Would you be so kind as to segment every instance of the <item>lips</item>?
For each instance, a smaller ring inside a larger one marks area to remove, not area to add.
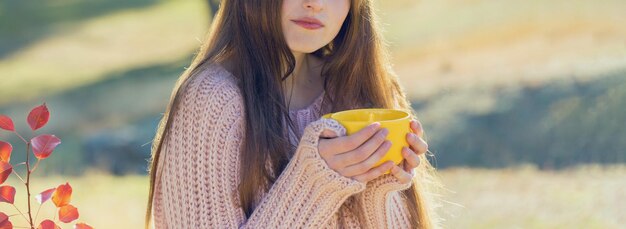
[[[324,25],[317,19],[309,17],[305,17],[301,18],[292,20],[291,21],[300,26],[306,29],[313,30],[318,29],[324,27]]]

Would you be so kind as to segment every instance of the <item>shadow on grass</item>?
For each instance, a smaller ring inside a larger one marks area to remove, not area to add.
[[[7,114],[13,118],[20,133],[31,136],[27,126],[18,120],[26,115],[29,109],[40,104],[44,99],[52,115],[48,124],[37,133],[53,133],[63,141],[55,151],[54,155],[41,164],[39,169],[45,173],[80,174],[87,167],[98,167],[116,174],[133,173],[145,173],[148,158],[150,154],[150,142],[154,136],[157,125],[166,106],[176,80],[190,62],[189,57],[172,62],[120,72],[105,77],[103,81],[55,94],[31,102],[0,107],[0,114]],[[0,139],[14,143],[14,152],[23,152],[27,149],[11,134],[0,133]],[[15,161],[24,161],[25,157],[23,153],[14,153]]]
[[[453,166],[503,167],[524,163],[532,163],[543,169],[561,168],[578,164],[593,163],[607,164],[612,163],[626,163],[626,70],[609,74],[604,77],[599,77],[589,82],[578,82],[574,80],[563,80],[535,88],[524,87],[513,96],[505,94],[498,95],[497,110],[487,114],[466,116],[463,128],[440,136],[430,148],[435,154],[437,166],[441,168]]]

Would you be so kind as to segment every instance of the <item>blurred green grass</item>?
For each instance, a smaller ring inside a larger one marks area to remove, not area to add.
[[[565,170],[555,171],[538,170],[535,166],[528,165],[502,169],[453,168],[440,171],[440,178],[448,189],[439,192],[444,201],[437,212],[444,218],[444,228],[573,228],[605,229],[619,228],[626,223],[626,218],[622,211],[620,203],[626,196],[621,190],[626,184],[623,176],[626,172],[626,165],[614,166],[590,165],[573,167]],[[79,209],[80,219],[74,222],[85,222],[97,228],[142,228],[147,198],[148,180],[146,176],[130,175],[120,177],[94,171],[89,171],[82,176],[32,176],[33,209],[35,213],[39,205],[34,199],[34,195],[44,190],[69,182],[73,189],[71,203]],[[23,185],[19,185],[18,180],[13,176],[6,182],[17,187],[16,204],[22,212],[26,212],[26,193]],[[53,218],[54,206],[50,201],[42,206],[38,219]],[[10,215],[18,212],[12,206],[2,203],[0,211]],[[14,215],[11,219],[16,226],[26,226],[24,219]],[[61,223],[66,228],[70,228],[65,224]]]
[[[442,165],[504,166],[524,162],[561,166],[583,162],[623,161],[623,152],[617,151],[623,144],[624,131],[599,126],[618,127],[620,109],[596,110],[594,103],[610,103],[612,107],[619,106],[620,95],[605,96],[576,105],[574,110],[564,110],[571,98],[591,96],[587,91],[560,90],[558,84],[586,84],[609,91],[620,91],[619,84],[605,83],[606,77],[622,78],[626,62],[626,29],[619,22],[626,21],[626,15],[620,14],[626,5],[619,1],[561,0],[548,1],[494,0],[462,1],[421,1],[400,0],[396,1],[376,1],[400,79],[423,122]],[[136,130],[153,130],[169,96],[169,87],[197,49],[210,18],[204,1],[145,1],[129,3],[95,1],[89,5],[68,0],[40,5],[12,1],[2,4],[33,14],[47,9],[52,10],[31,18],[30,14],[1,13],[0,17],[14,16],[27,18],[19,23],[2,22],[27,31],[38,31],[48,28],[56,31],[22,46],[0,59],[0,73],[3,77],[0,93],[0,112],[19,118],[27,113],[28,109],[43,101],[48,101],[53,117],[47,129],[67,139],[59,149],[65,152],[41,169],[47,171],[66,161],[83,161],[93,148],[88,141],[105,136],[127,136],[130,153],[137,152],[147,158],[152,133]],[[595,116],[560,119],[567,113],[580,113],[593,108]],[[596,148],[608,149],[600,152],[614,156],[585,157],[583,153]],[[580,122],[589,129],[576,137],[567,134]],[[509,129],[516,123],[518,129],[534,133],[523,138]],[[84,168],[58,168],[58,172],[77,174]],[[516,118],[513,123],[507,119],[530,109],[537,112]],[[533,96],[537,92],[554,90],[562,93]],[[109,149],[99,154],[111,155],[123,149]],[[553,142],[582,142],[572,149],[572,144],[553,144]],[[526,142],[533,142],[536,148],[520,147]],[[0,133],[0,137],[16,140],[11,134]],[[5,38],[19,46],[18,39]],[[2,29],[0,33],[9,34],[13,31]],[[523,155],[523,150],[537,153]],[[41,25],[35,22],[46,19]]]
[[[538,170],[535,166],[529,165],[513,167],[505,169],[452,168],[441,171],[441,178],[451,192],[444,192],[445,200],[449,202],[443,205],[439,213],[446,217],[445,228],[594,228],[603,229],[622,228],[626,223],[626,218],[621,203],[626,196],[622,191],[626,184],[623,178],[626,173],[626,168],[623,164],[610,166],[604,165],[590,165],[573,167],[563,170]]]
[[[0,58],[4,57],[39,40],[59,33],[78,22],[113,13],[122,10],[130,10],[145,7],[160,2],[156,0],[136,0],[132,1],[114,0],[94,0],[86,1],[66,0],[44,1],[40,2],[13,0],[0,1],[0,30],[3,34],[0,37]]]
[[[74,223],[83,222],[96,228],[142,228],[147,200],[147,194],[148,180],[146,176],[132,175],[121,177],[113,176],[95,171],[89,171],[81,176],[41,176],[41,172],[35,171],[35,176],[31,177],[31,206],[33,221],[40,205],[34,197],[41,192],[47,189],[56,187],[67,182],[72,186],[72,195],[70,203],[79,209],[79,219],[68,224],[60,222],[54,204],[50,201],[41,205],[36,222],[46,219],[52,219],[56,217],[56,223],[63,228],[73,228]],[[27,193],[25,187],[13,174],[4,184],[10,184],[16,188],[15,205],[24,213],[28,212],[27,199]],[[17,210],[11,204],[3,203],[0,207],[0,211],[8,215],[17,214]],[[18,215],[10,217],[14,227],[28,225],[26,220]]]
[[[449,201],[442,210],[449,228],[617,228],[626,223],[620,202],[625,197],[621,191],[626,170],[623,165],[599,165],[577,166],[577,163],[624,161],[624,110],[626,74],[626,5],[620,0],[531,1],[513,0],[378,0],[379,12],[392,52],[394,66],[424,125],[431,148],[440,166],[514,166],[506,169],[452,168],[440,170],[444,183],[453,193],[444,194],[444,199]],[[0,112],[14,117],[20,133],[28,133],[24,119],[28,109],[46,100],[53,116],[42,132],[57,134],[63,142],[51,157],[41,164],[39,172],[52,176],[37,178],[33,193],[69,181],[75,189],[74,202],[81,212],[81,220],[99,228],[141,228],[148,185],[145,175],[114,176],[94,171],[107,168],[84,163],[86,154],[125,155],[128,162],[130,153],[137,152],[146,159],[153,131],[169,97],[173,83],[200,44],[210,20],[204,1],[141,1],[102,0],[86,1],[62,0],[43,2],[10,0],[0,2]],[[15,142],[14,161],[20,161],[25,150],[11,134],[0,132],[0,139]],[[90,143],[114,137],[110,142],[123,145],[117,149]],[[24,192],[18,189],[17,206],[23,206]],[[0,205],[0,212],[14,213],[14,209],[8,205]],[[52,216],[52,210],[44,207],[40,216]],[[535,163],[528,167],[514,167],[520,163]],[[8,183],[21,188],[13,177]],[[553,167],[562,169],[557,171],[547,170]]]
[[[620,92],[619,84],[605,83],[606,77],[622,78],[626,67],[626,27],[620,26],[626,17],[622,12],[626,5],[619,1],[563,1],[480,0],[472,1],[399,0],[395,1],[376,1],[387,37],[390,41],[396,70],[430,136],[433,149],[447,165],[504,166],[522,162],[543,163],[542,149],[556,155],[550,159],[559,163],[574,158],[574,163],[588,162],[623,161],[623,153],[618,150],[623,144],[624,131],[599,126],[620,127],[619,108],[601,110],[594,103],[610,103],[612,107],[619,106],[621,94],[615,93],[577,104],[574,110],[567,110],[574,98],[592,96],[585,91],[560,90],[558,84],[584,84]],[[46,130],[68,138],[59,149],[66,152],[56,161],[51,159],[51,167],[68,160],[81,161],[88,152],[88,141],[101,136],[126,136],[130,150],[147,156],[145,143],[149,143],[153,135],[146,130],[152,130],[165,106],[171,85],[200,44],[210,18],[204,1],[145,1],[129,3],[95,1],[90,5],[68,0],[36,6],[30,3],[12,1],[3,3],[1,17],[13,16],[28,18],[20,23],[2,22],[27,31],[38,31],[48,27],[56,31],[27,44],[6,38],[22,48],[0,54],[0,73],[3,77],[0,92],[0,112],[19,118],[25,115],[28,109],[43,101],[48,101],[54,116]],[[600,143],[612,157],[583,157],[588,150],[596,148]],[[577,138],[568,135],[579,122],[585,122],[586,131]],[[526,139],[510,129],[515,122],[517,128],[534,127]],[[8,6],[34,14],[48,9],[52,11],[38,15],[5,13]],[[524,142],[534,142],[533,157],[520,153]],[[580,113],[591,108],[596,116],[563,118],[568,113]],[[511,121],[506,120],[529,109],[538,111]],[[573,141],[582,142],[583,146],[571,149],[571,145],[552,143]],[[531,96],[535,93],[553,90],[563,93]],[[83,169],[58,169],[67,173],[80,173]],[[0,133],[0,138],[16,139],[11,134]],[[0,34],[10,34],[12,29],[4,30]],[[46,23],[39,24],[35,21],[45,19]],[[517,109],[510,104],[521,103]],[[110,148],[109,153],[121,150]]]
[[[113,72],[137,67],[170,62],[189,54],[197,49],[209,23],[209,19],[204,1],[94,1],[89,3],[67,0],[51,2],[41,5],[20,1],[12,0],[2,3],[0,17],[14,20],[2,20],[1,33],[4,41],[0,51],[0,74],[4,75],[3,87],[0,91],[0,106],[11,101],[27,101],[41,96],[103,80]],[[593,1],[587,0],[567,1],[563,0],[543,1],[530,1],[512,0],[502,1],[490,0],[472,1],[398,0],[394,1],[377,1],[386,36],[390,42],[399,71],[405,84],[419,88],[410,92],[412,96],[424,95],[428,91],[438,90],[439,86],[426,87],[420,86],[433,80],[431,68],[440,69],[451,65],[455,69],[463,66],[449,56],[460,56],[469,49],[485,49],[494,45],[505,45],[520,39],[527,40],[538,34],[546,34],[552,36],[568,36],[577,29],[591,27],[596,29],[588,32],[596,33],[600,36],[626,35],[622,25],[626,18],[622,13],[626,6],[618,0]],[[446,85],[464,84],[473,81],[463,76],[464,80],[447,81]],[[612,54],[600,47],[594,47],[595,52],[585,54],[606,55]],[[616,48],[613,42],[602,41],[606,48]],[[612,53],[623,54],[625,49],[622,42],[621,50],[613,50]],[[509,58],[515,53],[502,53],[503,58]],[[490,77],[488,81],[500,81],[499,77]],[[621,60],[615,64],[625,65],[626,61]],[[30,93],[24,93],[23,88],[30,88]],[[463,75],[468,72],[461,72],[454,75]],[[36,33],[46,33],[38,37]],[[515,79],[523,76],[510,76]]]
[[[77,18],[65,28],[58,30],[56,34],[44,37],[14,51],[0,60],[0,73],[3,77],[0,93],[0,105],[27,101],[62,91],[96,83],[115,73],[129,69],[159,64],[165,64],[188,56],[197,49],[208,25],[209,19],[202,1],[164,1],[158,4],[149,5],[142,8],[119,10],[93,18]],[[10,34],[10,31],[1,30],[1,34]],[[29,17],[27,13],[21,17]]]

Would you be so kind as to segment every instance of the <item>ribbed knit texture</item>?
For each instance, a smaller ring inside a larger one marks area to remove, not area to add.
[[[245,124],[243,97],[233,76],[221,66],[213,64],[192,80],[181,96],[181,103],[173,117],[170,130],[165,135],[158,167],[153,206],[153,228],[160,229],[169,228],[333,228],[409,228],[409,217],[406,202],[399,191],[409,188],[411,184],[399,184],[393,175],[386,174],[366,184],[339,174],[328,166],[317,150],[320,133],[325,129],[329,129],[345,137],[345,128],[332,119],[319,118],[328,112],[320,107],[324,92],[310,106],[289,113],[298,126],[298,131],[292,132],[289,139],[297,146],[288,164],[268,192],[260,194],[253,213],[248,219],[239,205],[238,191],[240,160]],[[355,201],[361,201],[367,222],[360,222],[354,214],[341,206],[355,204],[345,200],[356,194]]]

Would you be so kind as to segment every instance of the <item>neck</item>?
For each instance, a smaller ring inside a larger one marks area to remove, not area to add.
[[[315,96],[319,95],[321,87],[322,89],[321,83],[320,66],[318,61],[310,54],[293,52],[296,62],[293,71],[282,84],[285,95],[285,104],[296,104],[292,106],[298,108],[309,104]]]
[[[296,62],[294,70],[288,77],[285,82],[287,88],[291,88],[293,84],[293,86],[299,86],[306,85],[307,80],[310,76],[309,75],[310,71],[308,58],[308,54],[299,52],[293,52],[294,57]]]

